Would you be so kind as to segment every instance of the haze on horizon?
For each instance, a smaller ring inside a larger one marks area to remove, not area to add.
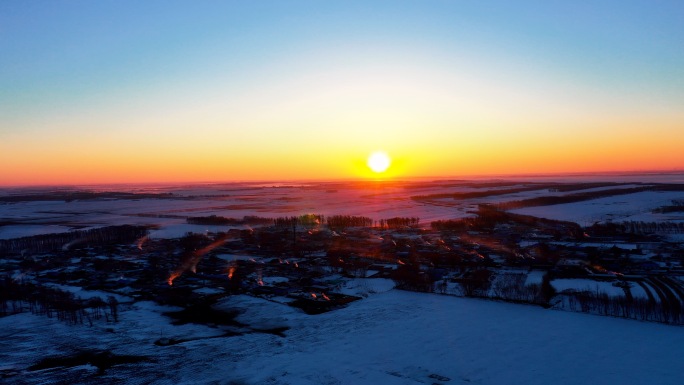
[[[17,1],[0,3],[0,185],[331,179],[373,177],[365,162],[372,152],[385,151],[393,160],[383,178],[405,177],[684,169],[684,11],[681,1],[602,1],[583,4],[566,2],[328,1],[199,1],[147,1]]]

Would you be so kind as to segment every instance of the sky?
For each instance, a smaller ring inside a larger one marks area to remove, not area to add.
[[[682,1],[332,1],[51,1],[12,0],[0,2],[0,185],[36,185],[69,184],[438,177],[684,169],[684,5]],[[392,159],[392,166],[383,174],[374,174],[365,164],[373,151],[385,151]]]

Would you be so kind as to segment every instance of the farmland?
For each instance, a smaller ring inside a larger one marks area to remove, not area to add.
[[[104,378],[116,382],[138,373],[142,382],[263,383],[500,383],[511,374],[513,362],[496,352],[528,351],[528,356],[515,369],[521,383],[563,382],[566,361],[582,361],[581,375],[588,381],[639,383],[640,370],[651,364],[659,383],[678,383],[682,379],[670,361],[681,341],[680,325],[684,323],[684,256],[680,239],[684,231],[679,207],[684,190],[670,175],[656,177],[630,176],[602,181],[591,179],[386,182],[340,182],[297,184],[166,186],[138,186],[122,194],[114,187],[89,190],[48,191],[3,190],[0,208],[0,250],[3,293],[0,323],[17,349],[0,351],[2,376],[24,383],[43,383],[57,376],[63,381],[94,383]],[[639,363],[623,356],[636,346],[650,352],[652,360]],[[598,373],[597,361],[620,369]],[[539,348],[538,341],[554,340]],[[201,366],[203,377],[194,378]]]

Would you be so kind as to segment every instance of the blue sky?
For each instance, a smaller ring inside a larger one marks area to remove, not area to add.
[[[256,151],[264,142],[266,150],[277,147],[262,138],[289,130],[287,121],[313,127],[292,135],[304,143],[308,134],[331,121],[349,120],[351,136],[368,130],[372,123],[380,133],[358,153],[385,146],[380,137],[421,129],[431,136],[441,135],[452,123],[465,133],[461,137],[477,137],[466,128],[496,136],[503,132],[553,123],[551,114],[557,116],[559,131],[571,129],[566,122],[579,118],[578,131],[621,125],[619,116],[646,122],[652,119],[655,132],[673,136],[684,99],[684,1],[598,1],[588,2],[546,1],[335,1],[196,1],[7,1],[0,4],[0,140],[37,157],[45,148],[33,142],[40,136],[59,143],[93,137],[95,143],[126,142],[142,127],[158,136],[168,132],[175,142],[196,134],[215,136],[220,124],[226,137],[243,135],[241,145]],[[328,104],[317,105],[320,95],[358,81],[356,92],[370,92],[375,112],[357,104],[352,96],[335,93]],[[431,99],[413,115],[402,117],[409,104],[423,103],[419,97],[386,104],[402,92]],[[445,156],[420,163],[412,173],[424,173],[449,159]],[[310,103],[312,114],[323,111],[316,122],[304,119],[307,109],[290,105],[295,101]],[[497,167],[476,167],[476,163],[453,172],[495,172]],[[63,167],[75,167],[76,162],[106,162],[85,153]],[[684,166],[672,153],[660,162],[666,167]],[[398,121],[431,120],[427,127],[400,125]],[[624,132],[610,127],[610,135],[633,135],[641,129],[633,127]],[[473,94],[475,102],[467,101],[450,114],[448,103],[467,100]],[[168,154],[174,146],[167,144],[152,150]],[[398,142],[385,145],[396,152],[406,151]],[[369,115],[367,126],[349,117]],[[317,143],[338,142],[334,137],[317,137]],[[529,165],[501,172],[535,171]],[[340,168],[328,172],[338,177],[346,173]],[[227,111],[246,115],[234,121]],[[221,178],[220,170],[202,177]],[[537,113],[550,115],[539,122],[534,117]],[[371,91],[362,87],[365,82],[375,84]],[[234,134],[253,129],[257,135]],[[195,151],[202,151],[202,143],[194,143]],[[305,175],[323,177],[313,170]],[[372,83],[386,75],[385,83]],[[473,139],[475,144],[485,141],[485,137]],[[261,177],[277,177],[259,171]],[[428,105],[445,106],[438,111]],[[532,140],[540,128],[529,133]],[[272,111],[272,121],[264,118]]]

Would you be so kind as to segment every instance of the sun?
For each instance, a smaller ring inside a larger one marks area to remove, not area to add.
[[[368,157],[367,164],[369,168],[373,171],[377,173],[381,173],[387,170],[391,164],[391,160],[389,156],[384,152],[378,151],[373,153]]]

